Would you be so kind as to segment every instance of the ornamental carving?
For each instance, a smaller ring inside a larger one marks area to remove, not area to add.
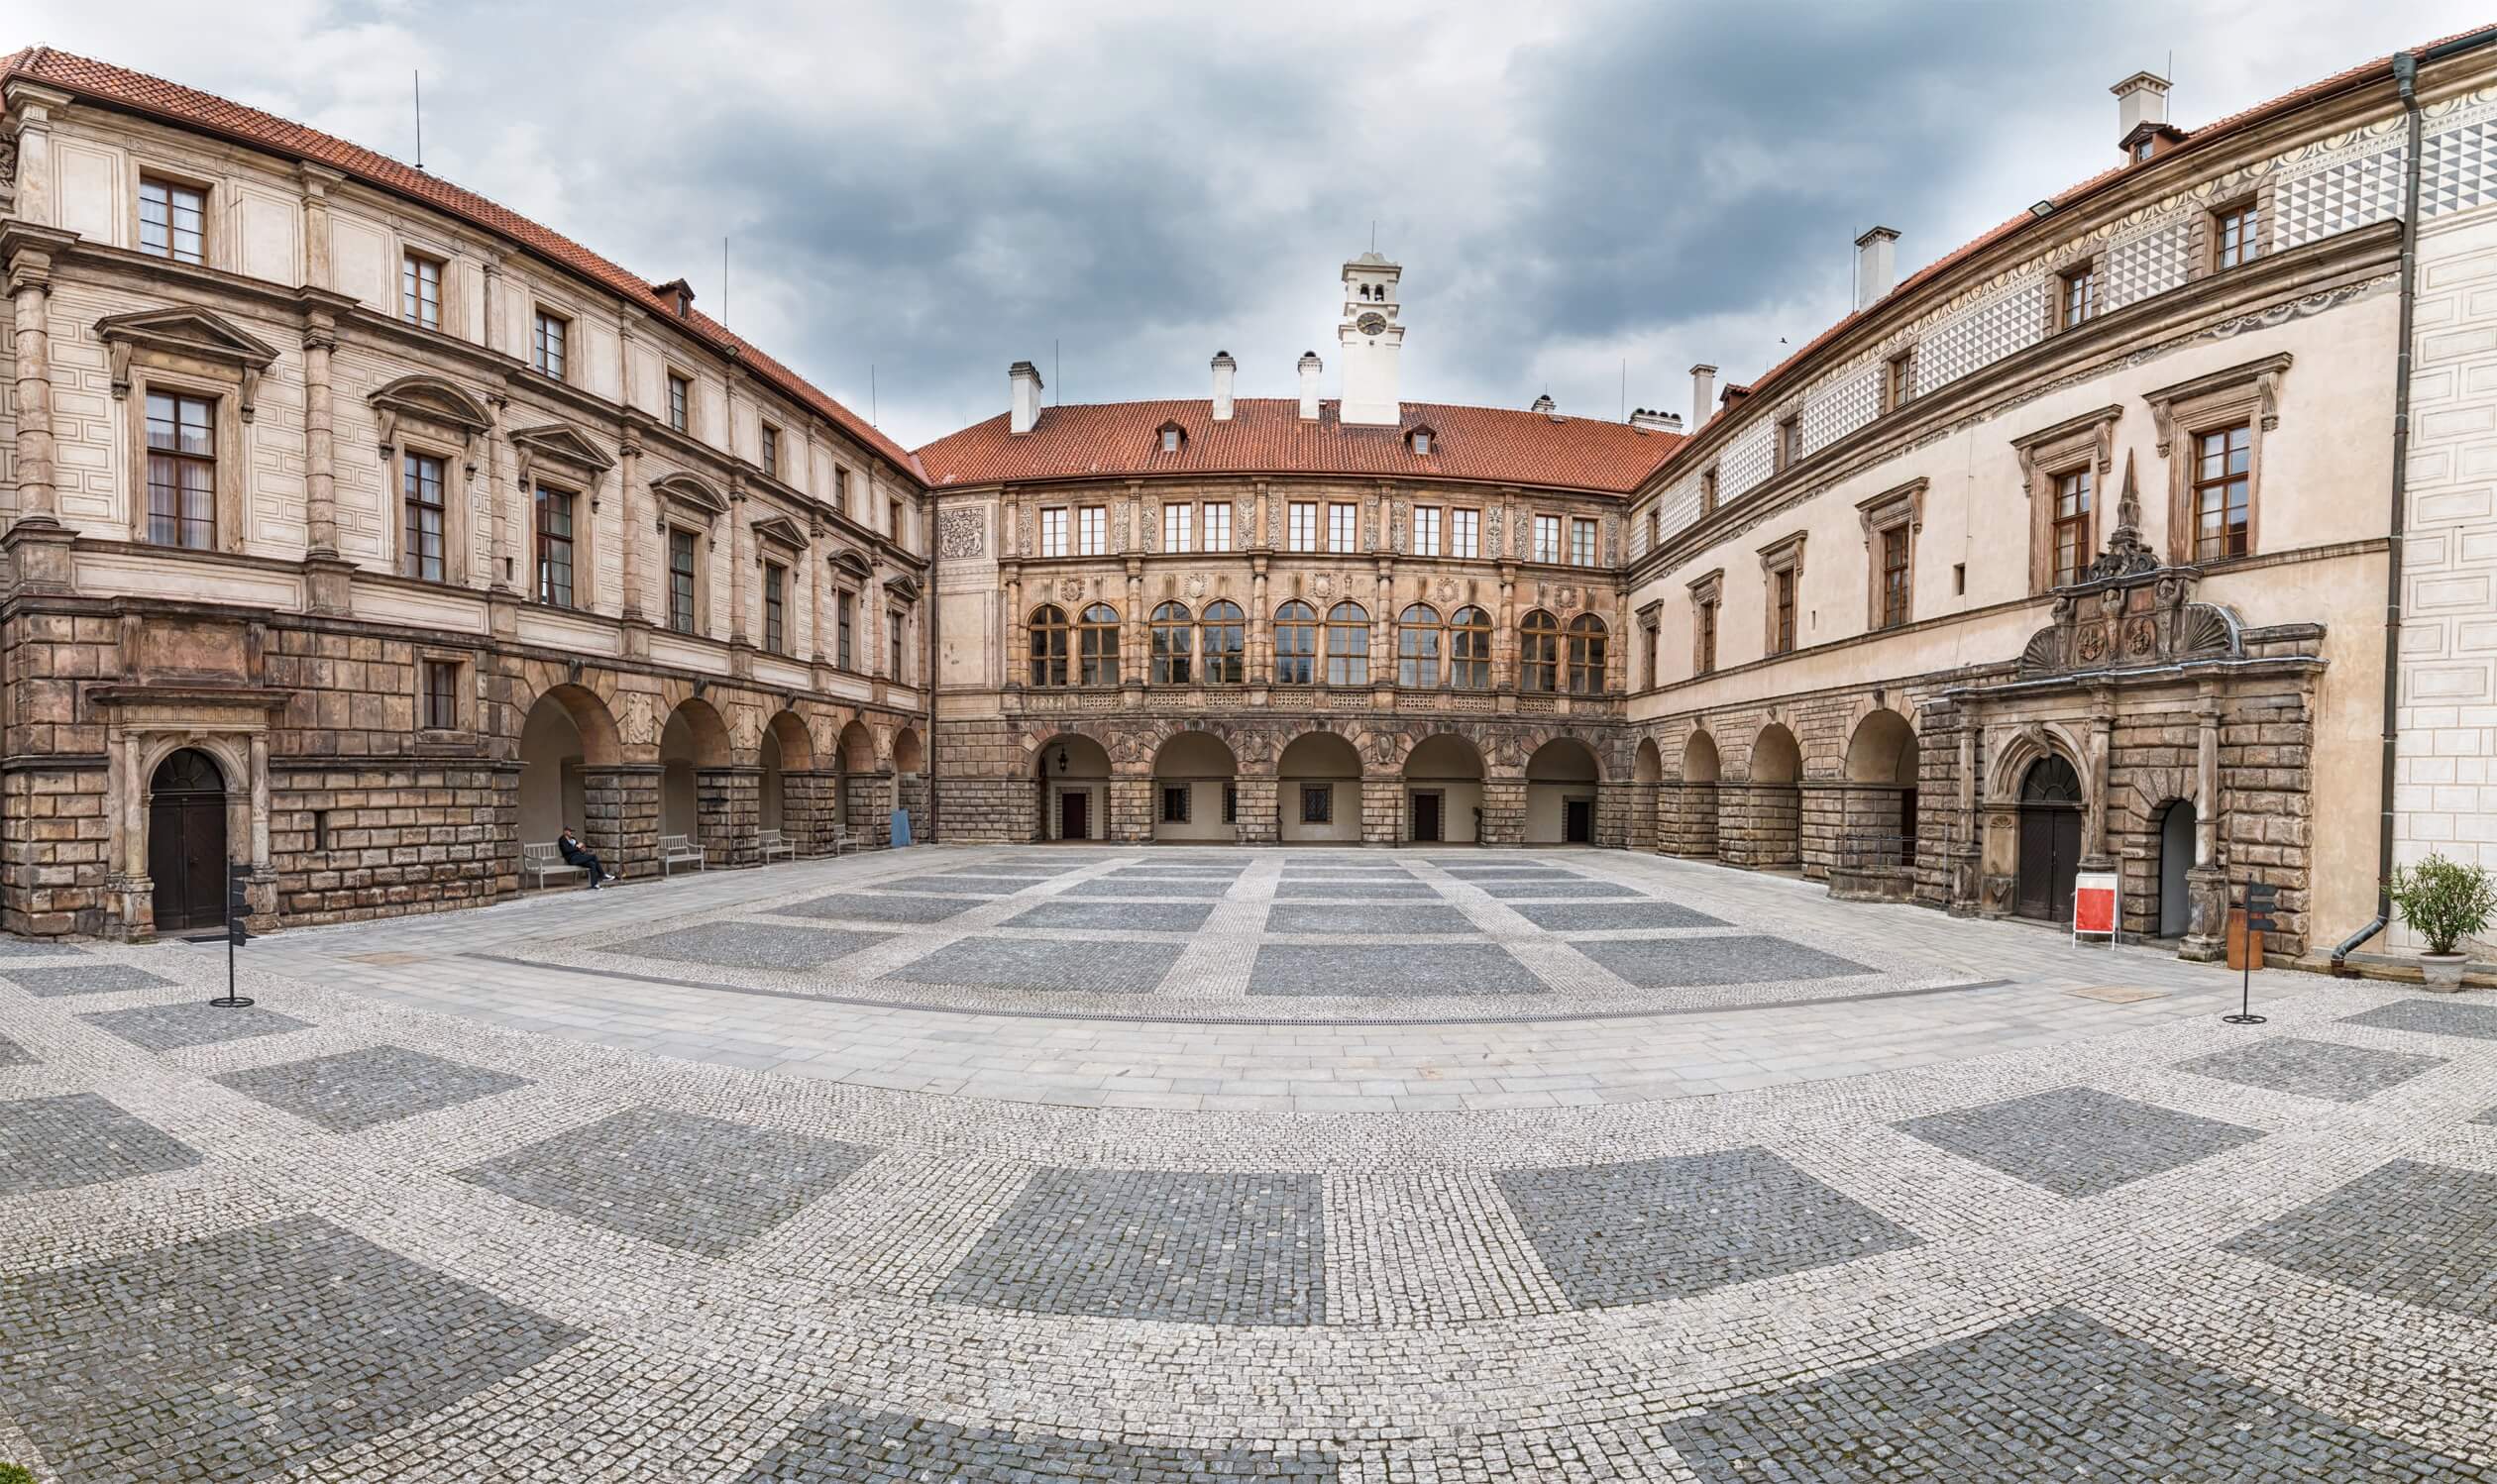
[[[960,507],[941,512],[938,523],[938,554],[941,559],[952,560],[976,559],[985,555],[986,512],[977,507]]]
[[[730,710],[729,727],[732,743],[741,752],[751,751],[759,746],[764,727],[761,709],[753,705],[737,705]]]
[[[619,695],[615,708],[618,737],[626,746],[654,746],[660,739],[660,727],[652,697],[644,692],[630,691]]]
[[[1068,577],[1060,582],[1058,590],[1061,602],[1071,604],[1080,602],[1086,593],[1082,580]]]
[[[1185,580],[1184,590],[1191,600],[1202,599],[1208,589],[1207,580],[1203,574],[1192,574]]]
[[[2232,611],[2223,606],[2191,600],[2201,573],[2190,567],[2151,568],[2084,582],[2057,591],[2050,624],[2032,635],[2019,657],[2018,674],[2023,679],[2191,665],[2195,662],[2243,658],[2241,627]]]
[[[1444,576],[1438,583],[1437,592],[1442,604],[1454,604],[1460,595],[1461,587],[1456,579]]]

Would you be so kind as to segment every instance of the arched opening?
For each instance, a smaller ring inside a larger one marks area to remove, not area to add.
[[[1037,751],[1036,762],[1041,813],[1036,837],[1043,840],[1098,840],[1107,839],[1110,757],[1102,744],[1079,734],[1058,734]]]
[[[1435,734],[1414,745],[1403,766],[1406,799],[1406,838],[1416,842],[1475,843],[1480,840],[1483,809],[1483,764],[1479,751],[1466,738],[1453,734]]]
[[[877,764],[873,733],[862,721],[854,719],[845,724],[838,737],[835,752],[836,779],[834,787],[836,814],[845,832],[854,840],[867,844],[876,838],[873,814],[878,805],[873,785]]]
[[[1707,859],[1719,854],[1717,787],[1721,768],[1718,747],[1709,732],[1696,729],[1683,744],[1681,786],[1674,791],[1668,848],[1673,854]]]
[[[1332,732],[1312,732],[1295,739],[1283,751],[1276,767],[1280,838],[1287,842],[1357,842],[1360,838],[1360,764],[1353,743]]]
[[[181,748],[164,757],[151,776],[148,812],[148,861],[153,890],[155,925],[161,932],[215,925],[224,919],[228,852],[228,811],[226,780],[216,760],[201,749]]]
[[[925,842],[927,827],[927,792],[923,773],[925,752],[916,728],[905,726],[896,733],[893,743],[893,758],[896,806],[908,814],[912,842]]]
[[[1635,850],[1655,850],[1659,848],[1665,825],[1663,792],[1659,786],[1663,777],[1661,753],[1653,738],[1643,738],[1633,755],[1633,793],[1628,845]]]
[[[561,685],[539,695],[524,718],[519,749],[521,769],[517,794],[517,828],[523,844],[554,843],[563,827],[571,827],[589,841],[593,834],[587,814],[584,769],[617,762],[617,741],[613,719],[598,695],[579,686]]]
[[[672,711],[662,732],[660,748],[662,775],[660,831],[664,835],[681,835],[696,843],[703,842],[700,776],[701,770],[726,766],[731,757],[727,732],[715,709],[702,699],[689,697]]]
[[[1557,738],[1544,744],[1529,759],[1525,771],[1526,798],[1524,841],[1528,844],[1592,843],[1600,768],[1592,751],[1573,738]]]
[[[2081,849],[2083,795],[2079,778],[2071,762],[2052,754],[2031,764],[2022,778],[2018,804],[2018,836],[2014,909],[2017,915],[2067,924],[2072,918],[2074,889]]]
[[[2198,813],[2192,800],[2170,799],[2159,812],[2158,892],[2158,936],[2162,938],[2183,938],[2190,930],[2190,900],[2188,874],[2195,864]]]
[[[1735,863],[1754,869],[1792,870],[1800,866],[1800,751],[1792,732],[1779,723],[1770,723],[1762,729],[1751,750],[1747,780],[1734,841],[1721,840],[1721,852]]]
[[[1912,727],[1899,712],[1877,708],[1860,721],[1850,739],[1845,762],[1848,784],[1840,857],[1871,865],[1914,867],[1917,853],[1919,749]]]
[[[1237,839],[1237,759],[1223,739],[1201,732],[1183,732],[1169,738],[1157,751],[1154,762],[1154,836],[1155,840],[1231,842]]]
[[[792,819],[785,772],[810,773],[813,769],[812,740],[802,719],[788,709],[775,714],[765,731],[759,747],[760,776],[758,803],[759,829],[781,830],[796,843],[794,825],[800,822]]]

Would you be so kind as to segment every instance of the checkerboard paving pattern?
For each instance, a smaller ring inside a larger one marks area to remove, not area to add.
[[[1377,936],[1439,934],[1471,935],[1480,930],[1462,910],[1446,904],[1290,901],[1278,901],[1269,910],[1264,927],[1269,934],[1348,936]]]
[[[1717,935],[1663,939],[1641,938],[1578,939],[1574,946],[1619,977],[1640,988],[1737,984],[1774,980],[1821,979],[1871,974],[1867,966],[1782,939],[1751,935]]]
[[[2358,1102],[2445,1063],[2443,1057],[2407,1054],[2296,1037],[2277,1037],[2176,1064],[2178,1070],[2265,1089],[2339,1102]]]
[[[1081,992],[1141,995],[1151,993],[1178,959],[1182,947],[1169,942],[1033,940],[1001,935],[962,938],[886,974],[885,979],[910,983],[978,986],[1007,986],[1043,992]]]
[[[1276,1484],[1332,1484],[1340,1477],[1334,1460],[1318,1449],[1287,1453],[1247,1445],[1217,1448],[960,1426],[892,1413],[866,1412],[834,1403],[812,1412],[769,1456],[739,1478],[738,1484],[905,1484],[940,1480],[961,1484],[1089,1484],[1093,1481],[1121,1481],[1125,1484],[1227,1484],[1231,1481],[1272,1481]]]
[[[1728,925],[1720,919],[1688,907],[1666,901],[1592,901],[1584,902],[1519,902],[1510,908],[1546,931],[1557,933],[1600,932],[1722,927]]]
[[[278,1034],[309,1028],[308,1022],[263,1007],[216,1007],[199,1000],[81,1014],[78,1019],[149,1050],[165,1051]]]
[[[1204,926],[1213,909],[1212,902],[1129,902],[1048,901],[1019,912],[1001,925],[1006,927],[1063,930],[1193,932]]]
[[[1931,1144],[2066,1197],[2086,1198],[2248,1144],[2262,1136],[2253,1130],[2086,1088],[2068,1088],[1898,1122],[1895,1127]]]
[[[99,1094],[83,1093],[0,1102],[0,1195],[16,1196],[80,1187],[191,1167],[201,1162],[201,1157],[181,1142],[129,1113]]]
[[[984,899],[914,895],[882,896],[859,893],[836,893],[767,909],[771,914],[810,918],[913,924],[937,923],[979,906]]]
[[[808,970],[885,941],[887,935],[794,927],[747,921],[712,922],[625,941],[612,950],[625,955],[683,962],[764,970]]]
[[[1351,947],[1268,943],[1259,948],[1248,978],[1250,996],[1345,996],[1391,999],[1448,996],[1538,995],[1548,988],[1528,967],[1495,943],[1431,943]]]
[[[228,1073],[213,1079],[226,1087],[336,1132],[350,1132],[526,1086],[528,1080],[507,1073],[470,1066],[406,1048],[383,1045]]]
[[[1177,876],[1142,877],[1120,875],[1077,883],[1062,894],[1068,898],[1109,899],[1221,900],[1231,890],[1232,882],[1225,878],[1197,878]]]
[[[873,883],[874,890],[892,892],[911,892],[969,897],[992,897],[1012,895],[1034,887],[1038,882],[1029,878],[955,875],[931,875],[911,877]]]
[[[126,964],[103,963],[8,971],[5,977],[37,997],[47,998],[59,996],[110,993],[168,987],[174,982]]]
[[[2497,1039],[2497,1005],[2443,999],[2410,998],[2396,1001],[2359,1013],[2341,1017],[2341,1023],[2375,1029],[2387,1029],[2481,1039]]]
[[[2497,1324],[2497,1173],[2396,1159],[2325,1197],[2221,1244],[2223,1249],[2377,1297]]]
[[[1592,901],[1642,898],[1644,894],[1630,887],[1613,883],[1587,880],[1559,881],[1495,879],[1471,882],[1490,897],[1507,901]]]

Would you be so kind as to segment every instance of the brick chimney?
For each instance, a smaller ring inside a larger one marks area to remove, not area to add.
[[[1321,380],[1324,364],[1314,351],[1304,352],[1297,365],[1299,376],[1299,417],[1303,420],[1317,420],[1321,413]]]
[[[1897,285],[1895,245],[1900,235],[1897,230],[1877,225],[1856,239],[1855,308],[1860,311],[1880,300]]]
[[[1692,410],[1690,422],[1693,428],[1704,425],[1712,413],[1714,406],[1715,379],[1718,369],[1712,365],[1700,364],[1691,368],[1692,383]]]
[[[1227,421],[1232,419],[1234,414],[1234,379],[1236,371],[1236,362],[1227,351],[1218,351],[1210,363],[1212,371],[1212,420]]]
[[[1043,383],[1035,367],[1028,361],[1019,361],[1010,367],[1010,432],[1015,435],[1027,434],[1036,426]]]

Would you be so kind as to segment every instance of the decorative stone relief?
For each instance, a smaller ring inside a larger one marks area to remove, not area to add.
[[[645,692],[627,691],[618,696],[615,709],[619,739],[625,744],[635,746],[656,745],[660,736],[660,727],[652,697]]]
[[[759,746],[764,728],[761,707],[750,705],[737,705],[730,709],[730,730],[732,743],[739,751],[749,751]]]
[[[938,528],[938,554],[941,559],[952,560],[975,559],[985,555],[986,511],[977,507],[958,507],[941,512]]]

